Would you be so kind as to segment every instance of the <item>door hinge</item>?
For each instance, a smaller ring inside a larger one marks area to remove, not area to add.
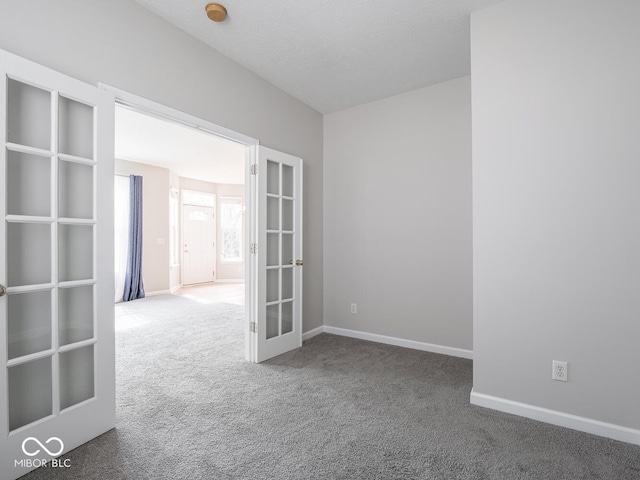
[[[251,165],[251,175],[257,175],[258,173],[258,164],[255,164]]]
[[[250,325],[250,331],[253,333],[255,333],[257,330],[256,322],[251,322]]]
[[[252,243],[250,249],[251,254],[257,254],[258,245],[256,243]]]

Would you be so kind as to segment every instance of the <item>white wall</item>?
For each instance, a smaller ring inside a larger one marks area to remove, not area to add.
[[[0,48],[4,49],[92,84],[103,82],[126,91],[145,97],[209,121],[259,139],[263,145],[304,158],[304,246],[305,256],[303,329],[308,330],[322,325],[323,262],[322,257],[322,116],[318,113],[221,54],[192,38],[188,34],[129,0],[26,0],[0,3]]]
[[[633,0],[541,0],[507,2],[472,15],[474,334],[474,393],[486,395],[635,429],[630,438],[640,443],[640,279],[640,122],[640,2]],[[552,359],[569,362],[568,383],[551,381]]]
[[[115,159],[115,173],[121,175],[139,175],[143,177],[143,261],[142,270],[145,293],[164,292],[170,290],[170,276],[169,265],[170,261],[169,240],[169,204],[170,170],[139,163]]]
[[[471,124],[469,76],[327,115],[324,120],[325,138],[324,185],[325,325],[468,350],[472,348]],[[357,303],[358,314],[350,314],[350,303]]]

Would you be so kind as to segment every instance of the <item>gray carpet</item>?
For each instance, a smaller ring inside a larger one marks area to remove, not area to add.
[[[165,296],[139,300],[117,308],[121,318],[136,326],[117,333],[117,428],[66,455],[73,467],[57,471],[39,469],[23,479],[275,479],[279,480],[300,479],[552,479],[640,479],[640,447],[634,446],[469,405],[472,376],[472,361],[325,334],[307,341],[302,348],[256,366],[243,361],[242,307],[227,304],[203,305],[184,298]]]

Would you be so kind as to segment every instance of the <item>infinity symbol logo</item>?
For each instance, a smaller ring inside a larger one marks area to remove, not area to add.
[[[36,443],[43,450],[50,456],[55,457],[61,454],[64,448],[64,445],[61,439],[57,437],[51,437],[44,443],[48,444],[53,441],[57,441],[59,444],[59,451],[55,452],[50,451],[47,447],[34,437],[27,437],[22,443],[22,449],[25,454],[29,456],[35,456],[40,452],[40,448],[32,452],[27,451],[26,446],[27,442],[32,441]]]

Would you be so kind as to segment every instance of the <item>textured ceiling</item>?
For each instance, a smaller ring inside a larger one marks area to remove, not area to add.
[[[168,169],[182,177],[197,179],[214,183],[231,184],[244,184],[245,147],[235,142],[188,127],[162,120],[121,107],[117,107],[115,123],[115,154],[116,158],[152,165]]]
[[[216,0],[228,7],[228,17],[224,23],[214,23],[207,18],[205,12],[206,0],[134,0],[247,68],[321,113],[328,113],[465,75],[470,73],[469,13],[504,0]]]

